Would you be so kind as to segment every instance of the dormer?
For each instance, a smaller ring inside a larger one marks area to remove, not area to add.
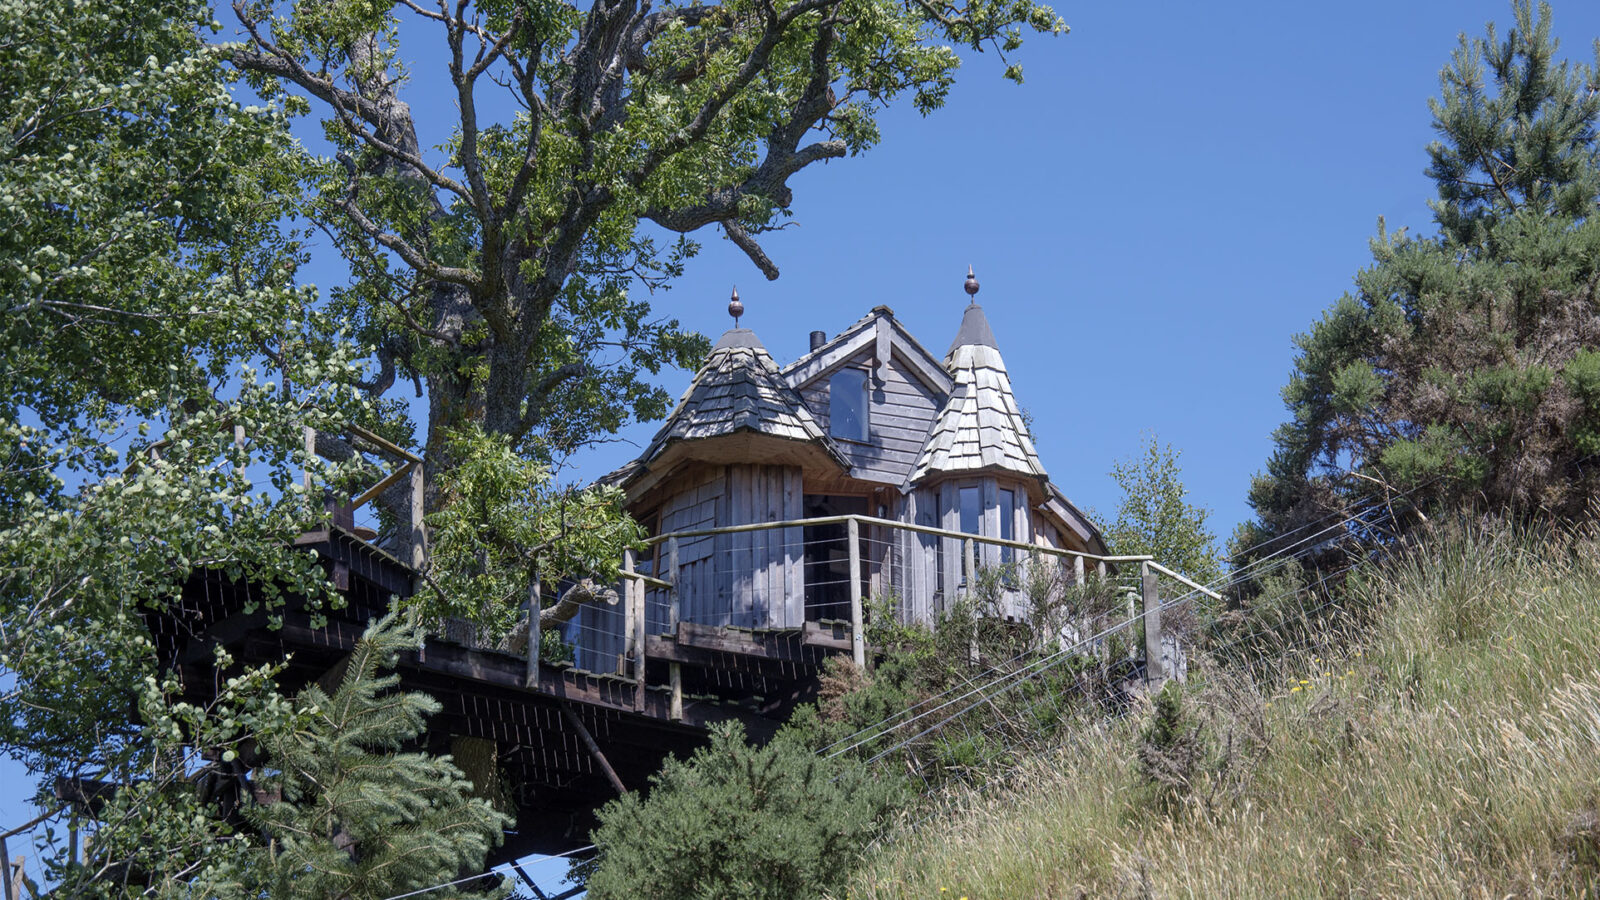
[[[939,361],[900,325],[889,307],[880,305],[834,338],[816,341],[810,351],[782,370],[786,382],[797,391],[820,426],[837,445],[850,464],[852,479],[900,488],[909,480],[924,441],[954,383]]]

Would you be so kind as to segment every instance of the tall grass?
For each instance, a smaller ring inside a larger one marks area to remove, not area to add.
[[[1356,611],[1311,651],[1286,657],[1269,683],[1256,683],[1214,668],[1191,679],[1184,701],[1205,732],[1209,754],[1178,803],[1158,802],[1136,763],[1143,712],[1111,725],[1078,730],[1069,742],[1030,759],[984,794],[951,792],[922,826],[872,853],[849,889],[850,898],[925,897],[1475,897],[1600,896],[1600,534],[1491,527],[1459,528],[1355,579],[1344,605]]]

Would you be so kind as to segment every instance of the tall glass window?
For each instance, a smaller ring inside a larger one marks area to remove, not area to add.
[[[849,440],[865,442],[869,440],[867,373],[861,369],[845,368],[834,374],[830,379],[829,398],[830,432],[832,436]]]
[[[960,531],[967,534],[976,535],[981,535],[980,527],[982,512],[980,489],[975,487],[960,487],[959,492],[959,499]]]

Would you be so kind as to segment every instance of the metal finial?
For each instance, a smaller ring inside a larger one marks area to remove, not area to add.
[[[734,319],[735,328],[738,328],[739,320],[744,311],[744,306],[741,301],[736,286],[734,286],[728,308],[728,312]]]
[[[974,274],[973,268],[969,263],[969,270],[966,277],[964,285],[964,290],[974,302],[980,287],[979,283]]]

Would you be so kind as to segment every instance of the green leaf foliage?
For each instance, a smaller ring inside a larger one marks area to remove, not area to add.
[[[1150,555],[1158,562],[1204,584],[1216,582],[1222,574],[1214,535],[1205,524],[1211,511],[1190,503],[1179,462],[1180,452],[1149,434],[1140,458],[1117,461],[1109,474],[1124,492],[1113,521],[1104,530],[1105,539],[1115,555]]]
[[[179,609],[195,571],[251,584],[250,612],[275,620],[292,597],[313,614],[339,601],[317,560],[292,544],[321,517],[321,492],[354,476],[358,461],[336,465],[306,456],[302,428],[333,434],[351,421],[396,434],[380,407],[356,390],[362,353],[339,319],[294,282],[304,249],[285,221],[303,199],[297,184],[306,167],[280,108],[240,105],[219,52],[200,39],[213,28],[209,7],[186,0],[90,4],[45,0],[0,6],[0,306],[0,630],[0,747],[37,779],[41,808],[60,809],[59,793],[75,800],[36,834],[46,878],[65,896],[255,896],[271,865],[275,836],[250,822],[251,784],[273,769],[287,780],[296,770],[290,746],[359,721],[321,716],[280,688],[280,666],[245,667],[217,652],[215,695],[199,702],[195,686],[159,658],[150,618]],[[461,781],[444,762],[389,758],[388,745],[352,729],[348,745],[329,737],[325,774],[352,763],[347,747],[360,747],[369,806],[338,801],[337,816],[349,834],[394,829],[409,862],[387,883],[386,870],[366,869],[365,894],[387,896],[396,884],[437,883],[480,863],[500,819],[478,815],[463,829],[448,799]],[[412,713],[383,722],[393,740],[409,739],[425,702],[397,700]],[[308,829],[301,850],[337,860],[333,843],[317,849]],[[284,757],[265,761],[260,749],[275,739]]]

